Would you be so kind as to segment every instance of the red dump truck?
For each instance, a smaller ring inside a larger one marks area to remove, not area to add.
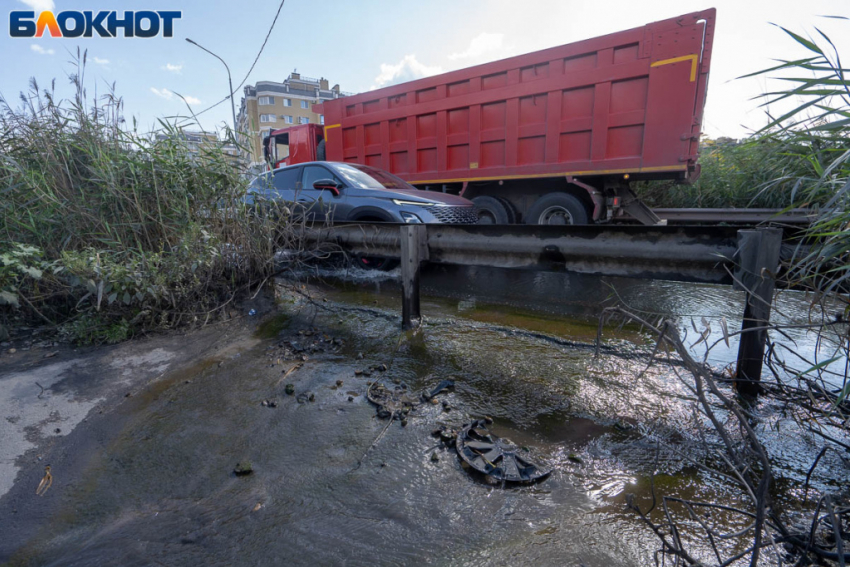
[[[483,223],[582,224],[631,217],[645,224],[659,224],[659,218],[636,198],[628,182],[646,179],[669,179],[689,184],[699,176],[698,150],[714,34],[715,9],[708,9],[628,30],[342,98],[313,106],[325,119],[325,126],[307,125],[271,132],[265,150],[274,165],[274,145],[286,142],[289,152],[281,165],[323,160],[359,163],[388,170],[420,188],[459,194],[476,202]]]

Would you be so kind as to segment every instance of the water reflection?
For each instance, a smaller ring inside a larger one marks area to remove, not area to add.
[[[745,293],[728,286],[550,272],[539,272],[478,267],[430,266],[423,272],[422,293],[445,298],[474,300],[483,305],[498,304],[513,307],[517,316],[528,312],[566,319],[579,319],[593,324],[604,306],[619,304],[639,315],[653,321],[661,317],[675,319],[686,344],[694,344],[704,328],[703,319],[710,324],[712,333],[708,343],[712,348],[707,354],[705,342],[694,349],[695,354],[715,366],[722,367],[737,362],[738,336],[730,336],[728,347],[723,339],[721,319],[725,322],[730,334],[740,330],[743,316]],[[771,332],[771,338],[774,342],[792,344],[796,352],[813,362],[826,360],[835,356],[843,328],[836,329],[837,333],[822,334],[816,329],[805,329],[804,325],[821,323],[832,318],[831,312],[822,313],[812,295],[801,291],[779,290],[776,295],[771,317],[771,323],[788,327],[783,333]],[[839,360],[829,367],[843,375],[843,362]],[[805,363],[788,356],[788,361],[801,365],[801,370],[806,368]],[[840,378],[832,377],[836,386],[841,386]],[[831,311],[840,312],[840,306],[833,305]]]

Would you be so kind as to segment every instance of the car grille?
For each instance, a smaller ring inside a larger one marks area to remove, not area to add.
[[[437,218],[440,223],[451,224],[474,224],[478,222],[478,214],[474,207],[470,206],[434,206],[428,210]]]

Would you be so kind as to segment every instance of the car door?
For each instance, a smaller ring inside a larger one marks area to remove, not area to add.
[[[330,191],[326,190],[317,190],[313,188],[313,183],[318,180],[331,179],[341,183],[337,177],[328,168],[318,165],[305,165],[303,168],[300,193],[305,200],[310,199],[309,218],[316,221],[333,220],[336,218],[336,210],[341,198],[336,196]]]
[[[300,178],[301,170],[301,166],[278,170],[274,174],[274,194],[273,198],[291,203],[297,202],[297,196],[298,182]]]
[[[265,174],[264,178],[258,178],[258,185],[255,190],[260,202],[255,205],[259,211],[276,216],[280,215],[289,216],[294,207],[296,188],[301,166],[291,168],[281,169]]]

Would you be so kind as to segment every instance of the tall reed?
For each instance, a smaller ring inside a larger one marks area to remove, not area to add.
[[[174,122],[160,121],[161,138],[140,133],[123,119],[123,102],[114,89],[90,101],[85,87],[85,53],[78,53],[76,72],[68,77],[75,94],[69,99],[57,100],[55,82],[43,89],[33,80],[16,105],[0,98],[0,325],[12,326],[35,320],[69,329],[78,338],[89,340],[119,340],[140,329],[207,321],[220,315],[235,291],[270,276],[274,251],[287,236],[287,215],[260,216],[242,204],[248,181],[235,160],[223,152],[224,140],[202,144],[196,153]],[[233,133],[227,130],[224,141],[234,143]]]

